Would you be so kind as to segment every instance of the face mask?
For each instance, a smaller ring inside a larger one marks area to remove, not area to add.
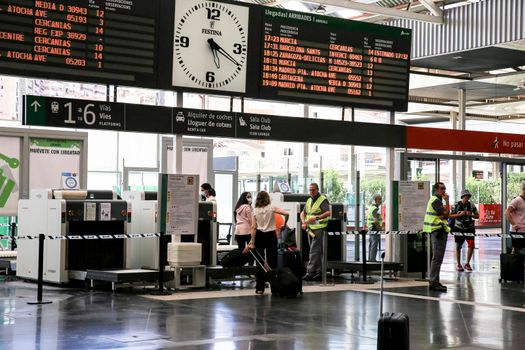
[[[252,198],[247,198],[248,204],[251,204],[252,202]]]

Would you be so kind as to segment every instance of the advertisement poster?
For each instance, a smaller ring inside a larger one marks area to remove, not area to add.
[[[18,200],[20,195],[19,187],[20,181],[20,156],[21,138],[15,137],[0,137],[0,216],[13,216],[17,215]]]
[[[30,189],[53,189],[64,188],[66,183],[73,188],[78,188],[78,184],[73,185],[74,181],[70,179],[65,183],[64,174],[79,174],[80,170],[81,154],[81,142],[76,140],[66,140],[39,138],[31,138],[30,144],[29,175],[30,173],[29,183]]]

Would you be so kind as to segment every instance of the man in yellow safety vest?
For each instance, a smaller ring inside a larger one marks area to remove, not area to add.
[[[382,198],[381,194],[377,194],[373,196],[373,201],[371,205],[368,210],[367,222],[367,226],[369,231],[379,231],[383,230],[383,222],[381,210]],[[380,245],[381,235],[379,234],[369,234],[369,254],[368,261],[376,261],[378,249]]]
[[[451,231],[448,223],[449,211],[449,197],[446,191],[446,186],[441,181],[433,185],[433,195],[428,202],[424,219],[423,232],[430,234],[432,242],[432,257],[429,275],[429,289],[434,291],[447,292],[447,287],[441,284],[439,277],[441,265],[444,257],[447,241],[447,235]],[[442,202],[445,201],[445,206]]]
[[[328,200],[325,196],[319,193],[319,186],[315,183],[311,183],[309,186],[309,191],[310,197],[307,201],[304,210],[301,212],[300,217],[302,225],[302,229],[307,231],[310,249],[309,260],[307,267],[307,271],[303,279],[308,281],[321,280],[323,251],[323,236],[329,220],[330,212],[330,208]]]

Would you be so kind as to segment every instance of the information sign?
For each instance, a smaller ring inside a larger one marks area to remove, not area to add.
[[[261,49],[262,61],[260,94],[262,98],[303,101],[302,102],[369,107],[387,110],[406,110],[408,97],[408,82],[410,62],[411,31],[407,29],[379,25],[305,13],[289,11],[275,8],[265,8],[263,15],[263,30],[264,36]]]
[[[8,74],[37,77],[150,87],[156,87],[157,20],[159,8],[159,0],[144,1],[134,0],[53,0],[43,1],[13,0],[0,0],[0,71]]]

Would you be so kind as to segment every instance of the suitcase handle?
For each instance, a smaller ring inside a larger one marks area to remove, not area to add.
[[[270,267],[265,264],[264,261],[264,260],[261,255],[256,249],[254,254],[254,251],[250,249],[250,252],[253,256],[255,260],[265,272],[269,272],[270,271]]]

